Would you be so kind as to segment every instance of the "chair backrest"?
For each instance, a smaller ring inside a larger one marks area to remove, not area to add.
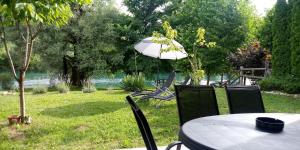
[[[213,87],[211,86],[200,86],[180,85],[175,85],[176,98],[177,102],[178,111],[179,113],[180,125],[182,125],[186,122],[193,119],[201,117],[216,115],[219,115],[219,111],[217,103],[215,91]]]
[[[263,113],[266,111],[265,110],[261,94],[260,90],[258,86],[225,86],[227,97],[228,104],[229,106],[229,110],[231,114],[240,113]]]
[[[136,104],[130,96],[127,96],[126,98],[131,107],[132,111],[134,115],[139,128],[143,139],[146,146],[147,150],[157,150],[157,147],[154,139],[150,128],[148,123],[143,113]]]
[[[176,74],[177,73],[173,72],[168,76],[168,78],[164,84],[163,83],[162,88],[169,88],[172,84],[175,79]]]

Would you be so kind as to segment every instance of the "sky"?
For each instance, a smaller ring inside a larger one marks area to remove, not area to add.
[[[252,3],[253,4],[256,6],[257,11],[259,15],[264,16],[266,14],[266,10],[267,10],[273,7],[273,6],[276,2],[276,0],[250,0]],[[115,0],[116,2],[117,7],[121,9],[121,11],[126,13],[127,9],[126,6],[123,5],[123,0]]]
[[[268,10],[272,8],[275,4],[277,0],[250,0],[256,7],[258,14],[264,16],[266,14],[266,10]]]

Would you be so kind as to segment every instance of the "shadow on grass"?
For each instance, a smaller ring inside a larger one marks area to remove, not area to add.
[[[74,104],[64,106],[53,108],[48,108],[42,111],[41,114],[43,115],[55,117],[64,118],[76,117],[85,116],[90,116],[99,114],[103,114],[113,112],[125,107],[125,104],[121,102],[120,102],[98,101],[96,102],[90,102]]]

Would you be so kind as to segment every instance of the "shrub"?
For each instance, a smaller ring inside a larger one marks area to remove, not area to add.
[[[56,84],[56,86],[55,86],[59,93],[68,93],[70,90],[69,86],[65,83],[63,82],[61,83]]]
[[[47,93],[48,89],[46,86],[36,86],[38,87],[34,87],[32,91],[33,94],[42,94]]]
[[[139,75],[134,74],[136,75],[128,75],[123,78],[121,84],[121,88],[125,90],[126,91],[142,91],[144,89],[145,85],[145,78],[143,74],[141,73],[137,74]]]
[[[299,94],[300,92],[300,83],[296,84],[297,83],[285,83],[283,86],[283,91],[290,94]]]
[[[267,78],[259,82],[260,87],[262,90],[269,91],[279,91],[283,90],[283,83],[284,85],[283,81],[272,77],[268,77],[270,78]]]
[[[14,79],[10,73],[0,73],[0,84],[3,90],[13,90],[15,88],[14,85]]]
[[[300,83],[299,79],[290,76],[288,77],[277,78],[271,77],[267,78],[259,82],[259,84],[262,90],[269,91],[282,91],[291,94],[299,94],[300,92]]]
[[[92,93],[97,91],[96,87],[89,81],[85,83],[84,82],[82,92],[85,93]]]

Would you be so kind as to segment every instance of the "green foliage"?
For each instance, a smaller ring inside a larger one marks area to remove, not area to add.
[[[291,94],[299,94],[300,92],[300,80],[292,76],[286,76],[288,77],[283,77],[279,78],[271,77],[265,79],[261,81],[260,82],[259,84],[262,90],[269,91],[282,91]]]
[[[13,90],[14,88],[14,79],[11,75],[10,73],[0,73],[0,86],[1,86],[3,90]]]
[[[123,50],[125,56],[124,59],[124,64],[122,68],[125,72],[129,74],[133,72],[137,69],[137,72],[154,73],[157,71],[157,65],[163,71],[167,72],[172,70],[171,62],[164,60],[159,60],[148,57],[141,54],[137,53],[133,46],[136,43],[143,39],[152,35],[153,31],[158,31],[162,23],[161,21],[164,16],[168,16],[176,6],[175,7],[174,3],[180,0],[172,0],[172,3],[168,0],[124,0],[124,4],[127,6],[129,11],[132,15],[130,16],[123,17],[121,22],[118,25],[119,41],[118,39],[119,48]]]
[[[89,81],[83,84],[82,92],[85,93],[92,93],[97,91],[97,90],[94,84]]]
[[[37,86],[33,88],[32,91],[33,94],[43,94],[47,93],[48,89],[47,86]]]
[[[259,33],[259,30],[263,24],[263,21],[260,16],[256,15],[258,14],[256,9],[255,5],[253,5],[251,1],[247,0],[238,0],[240,1],[236,1],[238,5],[237,6],[238,10],[241,15],[243,23],[243,27],[245,31],[246,29],[246,37],[245,42],[247,45],[250,41],[251,42],[256,39]]]
[[[292,7],[291,14],[291,40],[290,38],[291,44],[291,60],[292,70],[292,74],[299,77],[300,75],[300,1],[298,0],[293,0],[291,4],[291,9]]]
[[[152,42],[160,44],[164,44],[168,46],[166,48],[162,48],[161,51],[162,52],[175,51],[179,51],[181,48],[175,45],[173,42],[177,36],[177,31],[170,26],[169,22],[165,21],[162,26],[165,32],[165,35],[162,34],[156,31],[153,32],[152,37],[155,37],[152,40]]]
[[[144,90],[145,86],[145,78],[143,74],[141,73],[137,74],[139,75],[128,75],[123,78],[121,84],[121,88],[125,90],[126,91],[140,91]]]
[[[188,55],[190,63],[192,69],[191,74],[192,80],[192,84],[197,85],[199,84],[201,80],[204,76],[204,70],[202,70],[201,65],[201,60],[197,53],[197,49],[195,48],[212,48],[216,46],[216,42],[206,42],[205,37],[205,29],[201,27],[197,29],[196,40],[194,43],[193,52],[188,54]],[[164,37],[164,35],[160,33],[155,31],[153,34],[154,40],[153,38],[153,42],[157,42],[155,43],[170,45],[167,49],[163,49],[166,51],[172,50],[177,51],[181,49],[174,45],[172,41],[177,37],[177,31],[172,28],[169,23],[170,22],[165,21],[163,25],[163,29],[166,33]]]
[[[239,3],[233,0],[227,1],[201,1],[187,0],[174,14],[174,15],[169,18],[172,24],[174,24],[179,34],[179,42],[188,50],[192,49],[194,43],[189,41],[196,41],[197,29],[202,26],[206,31],[207,40],[214,41],[223,48],[231,51],[235,51],[245,40],[247,31],[240,12],[238,11],[237,7]]]
[[[229,70],[228,59],[229,52],[234,52],[243,44],[249,41],[256,33],[256,24],[258,24],[257,17],[253,11],[252,7],[250,6],[250,2],[242,0],[243,1],[231,0],[225,1],[217,0],[219,1],[187,0],[183,3],[179,3],[179,9],[175,11],[172,16],[167,18],[176,29],[178,32],[178,42],[181,43],[189,54],[194,54],[195,44],[193,41],[200,41],[196,48],[197,54],[201,60],[202,67],[208,75],[211,75],[224,72]],[[212,41],[217,43],[217,46],[211,43],[214,48],[203,48],[201,45],[201,41],[197,35],[203,31],[199,27],[205,28],[205,34],[207,41]],[[186,67],[189,62],[180,62],[180,67],[182,70],[191,69]]]
[[[164,12],[162,11],[158,11],[156,10],[165,5],[167,6],[164,7],[168,7],[166,4],[169,0],[150,0],[152,1],[146,0],[124,0],[124,4],[128,7],[129,12],[133,14],[134,18],[131,25],[132,29],[134,29],[134,28],[143,35],[150,34],[154,31],[154,27],[158,25],[159,24],[158,21],[163,16]]]
[[[199,84],[204,77],[205,75],[205,71],[201,69],[197,70],[195,70],[191,73],[192,83],[191,84],[195,85],[199,85]]]
[[[0,42],[0,70],[7,70],[8,66],[7,63],[7,59],[5,51],[3,47],[2,42]]]
[[[194,43],[194,45],[192,53],[189,54],[189,59],[192,70],[191,76],[192,78],[192,84],[197,85],[200,83],[204,76],[205,72],[206,71],[202,70],[202,62],[205,63],[207,62],[203,61],[203,58],[204,60],[202,53],[199,55],[199,51],[209,51],[210,48],[215,48],[216,46],[216,42],[206,42],[205,38],[205,34],[206,32],[204,28],[201,27],[197,29],[196,40]],[[208,70],[207,68],[206,70]]]
[[[289,8],[287,4],[286,0],[278,0],[275,7],[274,17],[272,23],[272,35],[273,39],[272,60],[272,75],[276,77],[281,77],[290,74],[291,70],[291,53],[288,38],[289,40],[289,31],[288,27],[289,17],[288,18],[289,12]]]
[[[67,93],[71,90],[70,89],[69,85],[63,82],[56,84],[55,86],[59,93]]]
[[[68,25],[60,29],[52,28],[48,28],[46,32],[41,37],[37,44],[42,61],[41,67],[45,68],[47,71],[59,73],[66,77],[70,77],[71,84],[75,86],[82,86],[82,83],[93,75],[96,75],[102,73],[109,73],[116,72],[121,66],[124,56],[122,49],[118,49],[117,46],[118,33],[115,31],[116,25],[122,17],[117,10],[116,10],[111,2],[101,1],[96,1],[92,7],[78,7],[78,11],[75,12],[76,16],[72,19]]]
[[[16,22],[27,23],[31,21],[48,25],[55,25],[59,27],[60,26],[65,25],[72,16],[73,15],[70,7],[71,3],[77,3],[82,4],[91,2],[91,0],[61,0],[57,1],[39,0],[26,1],[20,0],[14,0],[10,1],[0,1],[0,8],[1,16],[4,16],[4,23],[7,25],[14,25],[15,23]]]
[[[282,91],[283,89],[283,81],[281,80],[279,80],[273,77],[269,77],[265,79],[259,82],[259,83],[261,90],[268,91]]]
[[[272,42],[273,38],[272,37],[272,25],[274,14],[274,10],[275,10],[274,8],[268,11],[266,16],[264,18],[262,25],[259,29],[258,39],[260,42],[262,47],[267,49],[271,51],[272,51],[272,44],[273,46]]]

